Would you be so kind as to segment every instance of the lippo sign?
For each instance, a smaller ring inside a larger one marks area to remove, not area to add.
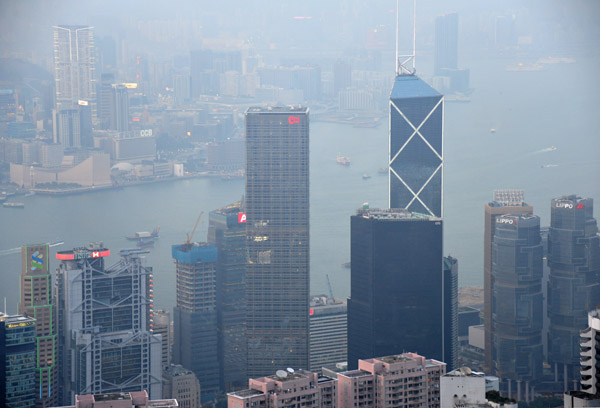
[[[511,218],[498,218],[496,222],[497,222],[497,224],[513,225],[517,225],[517,221]]]

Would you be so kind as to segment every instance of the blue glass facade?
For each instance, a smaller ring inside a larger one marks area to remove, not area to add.
[[[566,382],[579,379],[580,331],[587,327],[587,315],[600,301],[600,238],[596,221],[593,217],[593,200],[572,195],[553,199],[551,203],[551,224],[548,236],[548,264],[550,271],[548,286],[548,315],[550,322],[548,337],[548,363],[564,366],[558,372]]]
[[[210,213],[208,237],[208,242],[216,246],[218,253],[216,272],[217,292],[218,348],[219,363],[221,368],[220,386],[222,390],[229,391],[247,386],[247,374],[246,301],[246,225],[240,215],[242,211],[239,202]]]
[[[447,372],[451,371],[457,368],[458,360],[458,260],[449,256],[444,258],[443,280],[444,294],[444,315],[443,319],[444,329],[444,341],[443,360],[447,365]]]
[[[444,336],[443,325],[444,313],[443,290],[442,220],[426,217],[414,218],[414,214],[402,209],[376,210],[361,210],[351,218],[351,297],[348,302],[348,369],[357,369],[358,360],[375,356],[400,354],[406,350],[442,361]]]
[[[174,310],[174,335],[173,362],[193,371],[201,385],[202,393],[202,401],[214,400],[219,390],[220,370],[218,356],[218,336],[216,294],[216,267],[218,256],[216,247],[205,243],[193,243],[173,246],[172,253],[176,266],[176,306]]]
[[[21,316],[8,316],[0,313],[0,406],[8,408],[29,408],[35,406],[36,391],[36,324],[35,319]]]
[[[442,191],[443,169],[443,96],[436,91],[415,75],[401,75],[396,77],[390,98],[389,189],[390,208],[403,208],[418,213],[441,217],[443,212]]]
[[[493,278],[492,299],[492,324],[493,332],[492,343],[493,349],[492,353],[496,375],[503,379],[534,382],[541,379],[542,375],[543,352],[542,339],[543,311],[542,279],[543,271],[543,246],[541,241],[539,217],[532,215],[504,215],[496,218],[495,231],[492,246],[492,274]]]

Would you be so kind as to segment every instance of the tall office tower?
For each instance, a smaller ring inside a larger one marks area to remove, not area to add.
[[[171,323],[170,312],[163,310],[154,310],[150,317],[151,319],[150,327],[153,334],[161,335],[161,364],[162,368],[171,364]],[[151,288],[154,283],[150,283]]]
[[[191,81],[189,75],[174,75],[173,80],[173,84],[175,96],[175,100],[176,106],[182,106],[190,102],[191,94]]]
[[[447,369],[451,371],[458,366],[458,354],[459,350],[458,333],[458,262],[456,258],[450,256],[444,257],[443,278],[444,296],[443,294],[444,310],[443,322],[444,328],[444,353],[443,360],[447,365]]]
[[[36,385],[36,377],[38,373],[36,369],[36,320],[30,317],[11,315],[0,313],[0,406],[8,408],[32,408],[36,406],[36,399],[38,392]]]
[[[151,397],[160,398],[162,393],[161,378],[161,337],[152,335],[149,329],[150,317],[153,308],[152,269],[145,266],[144,250],[120,250],[120,261],[106,269],[104,257],[109,256],[111,252],[99,243],[66,251],[57,252],[56,257],[60,262],[56,275],[56,295],[59,344],[59,369],[62,405],[72,403],[76,394],[112,393],[136,390],[147,390]]]
[[[109,129],[120,131],[120,132],[129,130],[129,109],[128,90],[124,85],[116,84],[112,84],[111,101],[111,108]]]
[[[56,321],[54,305],[52,301],[51,278],[49,267],[49,248],[48,244],[22,246],[21,291],[19,307],[19,314],[36,319],[35,331],[36,351],[36,391],[36,407],[49,407],[57,405],[58,373],[58,366],[55,358],[57,350]]]
[[[309,270],[309,109],[304,107],[275,107],[267,108],[251,107],[246,112],[246,199],[248,263],[247,268],[247,303],[248,376],[259,376],[269,374],[282,367],[309,368]]]
[[[92,116],[96,118],[96,89],[95,66],[95,52],[93,27],[85,26],[78,26],[62,25],[53,27],[54,47],[54,59],[56,95],[56,110],[74,109],[80,99],[89,102],[92,107]]]
[[[202,390],[202,401],[214,400],[219,390],[219,381],[220,375],[218,355],[217,316],[216,300],[216,278],[217,248],[205,243],[187,243],[172,246],[172,255],[175,261],[176,269],[176,306],[174,310],[174,333],[173,362],[193,371],[199,380]]]
[[[246,225],[244,215],[241,208],[241,203],[235,203],[211,212],[209,218],[208,241],[217,248],[218,258],[216,267],[218,346],[218,355],[221,375],[220,384],[221,389],[227,391],[244,387],[247,380],[246,296]]]
[[[484,366],[488,374],[493,374],[494,370],[492,351],[492,339],[493,335],[492,318],[492,289],[493,285],[492,266],[492,244],[496,226],[496,221],[497,217],[507,214],[533,214],[533,207],[524,202],[524,194],[523,190],[496,190],[494,193],[494,200],[485,205],[484,238],[484,317],[485,339],[485,359]]]
[[[113,97],[113,90],[112,86],[115,82],[115,75],[112,73],[103,73],[101,76],[98,93],[98,117],[101,129],[108,129],[110,125],[112,107]]]
[[[445,344],[443,324],[444,308],[442,237],[442,219],[412,213],[403,209],[361,209],[351,219],[351,296],[348,302],[348,367],[355,370],[359,359],[372,356],[397,354],[409,350],[443,361]]]
[[[596,308],[600,300],[600,238],[596,221],[593,217],[593,200],[589,198],[581,198],[573,195],[553,199],[551,205],[551,223],[548,239],[548,264],[550,268],[550,274],[548,286],[548,314],[550,321],[548,340],[548,362],[554,366],[555,376],[562,374],[565,391],[571,386],[567,383],[573,381],[575,387],[579,374],[579,332],[586,327],[588,312]]]
[[[458,14],[454,12],[436,17],[435,22],[435,34],[434,57],[434,75],[443,75],[442,69],[446,68],[453,69],[458,69]]]
[[[600,406],[600,324],[600,309],[596,308],[588,313],[588,327],[580,332],[580,348],[581,374],[580,379],[581,391],[570,391],[564,394],[564,405],[566,408],[579,407],[596,407]]]
[[[54,143],[60,143],[64,148],[75,147],[81,147],[80,111],[75,108],[74,109],[62,110],[53,112],[53,125]]]
[[[78,111],[79,111],[80,138],[80,143],[82,147],[92,148],[94,147],[93,140],[93,131],[92,116],[92,112],[90,104],[86,101],[79,101]]]
[[[444,107],[443,96],[415,75],[398,75],[395,80],[390,99],[389,171],[389,208],[402,208],[415,212],[438,217],[443,217],[443,199],[442,195],[443,169],[443,117]]]
[[[542,341],[543,309],[542,280],[543,268],[543,247],[540,234],[540,218],[534,215],[523,215],[504,215],[497,217],[492,246],[492,274],[493,278],[492,299],[493,358],[496,375],[502,380],[517,382],[517,390],[518,400],[522,400],[522,385],[528,396],[530,385],[542,379],[543,351]]]
[[[334,97],[338,95],[339,91],[351,86],[352,82],[352,72],[350,63],[344,60],[338,60],[333,64],[334,87]]]
[[[347,302],[337,299],[321,296],[312,298],[310,305],[310,367],[311,371],[320,373],[323,366],[346,361],[347,357]]]
[[[179,408],[195,408],[200,407],[201,399],[201,391],[200,384],[196,376],[191,370],[187,369],[180,365],[170,365],[163,368],[163,398],[172,398],[177,400]]]

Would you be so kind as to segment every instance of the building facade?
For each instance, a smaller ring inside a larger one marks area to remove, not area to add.
[[[120,261],[106,268],[104,258],[111,253],[99,243],[56,253],[56,258],[60,261],[56,277],[56,295],[59,344],[58,361],[61,393],[60,398],[62,404],[73,403],[76,394],[92,394],[147,390],[152,397],[160,398],[162,393],[161,378],[161,345],[160,336],[153,336],[149,327],[153,306],[152,269],[145,266],[144,251],[132,250],[120,250]]]
[[[165,310],[154,310],[150,316],[150,327],[153,334],[161,335],[161,367],[163,368],[171,364],[171,351],[172,337],[171,332],[172,330],[170,313]],[[153,282],[151,282],[149,287],[153,287]]]
[[[347,302],[339,299],[324,297],[312,297],[309,314],[310,318],[310,371],[320,373],[323,366],[345,361],[347,357]]]
[[[216,268],[218,345],[218,355],[221,375],[220,384],[221,389],[225,391],[243,388],[247,380],[246,296],[246,225],[240,203],[236,203],[211,212],[209,218],[208,242],[212,244],[217,248],[218,256]]]
[[[492,320],[492,289],[493,285],[492,266],[492,244],[496,226],[496,218],[505,214],[533,214],[533,207],[524,202],[524,194],[523,190],[496,190],[494,193],[494,200],[486,204],[484,212],[485,217],[484,222],[484,316],[485,338],[485,358],[484,365],[487,373],[493,373],[494,367],[492,353],[492,339],[493,335]]]
[[[403,209],[363,209],[351,218],[351,296],[348,302],[348,368],[355,369],[360,359],[375,355],[393,355],[409,350],[444,361],[444,338],[443,319],[444,313],[443,290],[442,220],[438,218],[420,216]]]
[[[446,68],[453,69],[458,69],[458,14],[454,12],[443,15],[437,16],[435,20],[435,33],[434,56],[434,75],[443,75],[442,69]]]
[[[548,237],[548,265],[550,269],[548,288],[548,314],[550,321],[548,339],[548,359],[563,380],[565,391],[576,388],[579,377],[580,341],[579,336],[580,330],[586,329],[588,312],[595,309],[600,301],[600,237],[598,233],[597,221],[593,218],[593,199],[570,195],[553,199],[551,203],[551,224]]]
[[[61,25],[53,27],[54,54],[54,62],[56,95],[55,99],[57,111],[68,109],[74,109],[80,100],[86,101],[92,105],[92,116],[96,117],[96,79],[95,75],[96,59],[93,27]]]
[[[308,368],[309,360],[309,246],[309,113],[307,108],[297,107],[273,107],[269,108],[249,108],[246,113],[246,189],[245,200],[247,223],[248,264],[247,269],[247,296],[248,376],[266,375],[281,367]]]
[[[504,215],[496,218],[496,224],[492,247],[492,274],[493,278],[492,299],[493,358],[496,375],[503,381],[516,381],[518,400],[522,399],[522,386],[528,395],[528,388],[542,378],[543,354],[542,337],[543,315],[542,277],[543,271],[543,247],[541,242],[539,217],[532,215]]]
[[[52,279],[49,267],[50,258],[48,244],[40,244],[36,245],[28,245],[21,248],[22,263],[21,280],[21,293],[19,307],[19,314],[33,318],[36,322],[35,328],[36,332],[36,390],[40,390],[36,395],[36,406],[41,407],[55,406],[58,401],[57,397],[58,383],[58,368],[56,359],[57,343],[55,310],[52,298]]]
[[[202,401],[214,400],[219,391],[220,370],[218,356],[216,280],[217,248],[205,243],[187,243],[172,246],[172,255],[175,261],[176,269],[176,306],[174,310],[174,333],[173,362],[193,371],[200,383],[202,390]]]
[[[390,97],[389,171],[389,208],[405,208],[410,211],[443,218],[443,129],[444,97],[415,75],[398,75],[395,80]]]
[[[443,350],[444,361],[447,365],[447,369],[451,371],[458,366],[459,343],[458,338],[458,262],[456,258],[450,256],[444,257],[443,278],[443,305],[444,309],[443,324],[444,339]]]
[[[201,399],[201,391],[200,384],[196,376],[192,371],[187,369],[180,365],[170,365],[163,368],[163,398],[171,398],[176,399],[180,408],[196,408],[200,407]]]
[[[0,406],[8,408],[32,408],[36,406],[36,398],[38,394],[38,389],[36,385],[36,378],[38,374],[36,367],[36,323],[34,318],[16,315],[9,316],[0,312]]]

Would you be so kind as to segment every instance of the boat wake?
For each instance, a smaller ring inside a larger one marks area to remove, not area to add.
[[[540,154],[549,152],[557,150],[558,149],[554,146],[550,146],[550,147],[538,150],[531,153],[532,154]]]

